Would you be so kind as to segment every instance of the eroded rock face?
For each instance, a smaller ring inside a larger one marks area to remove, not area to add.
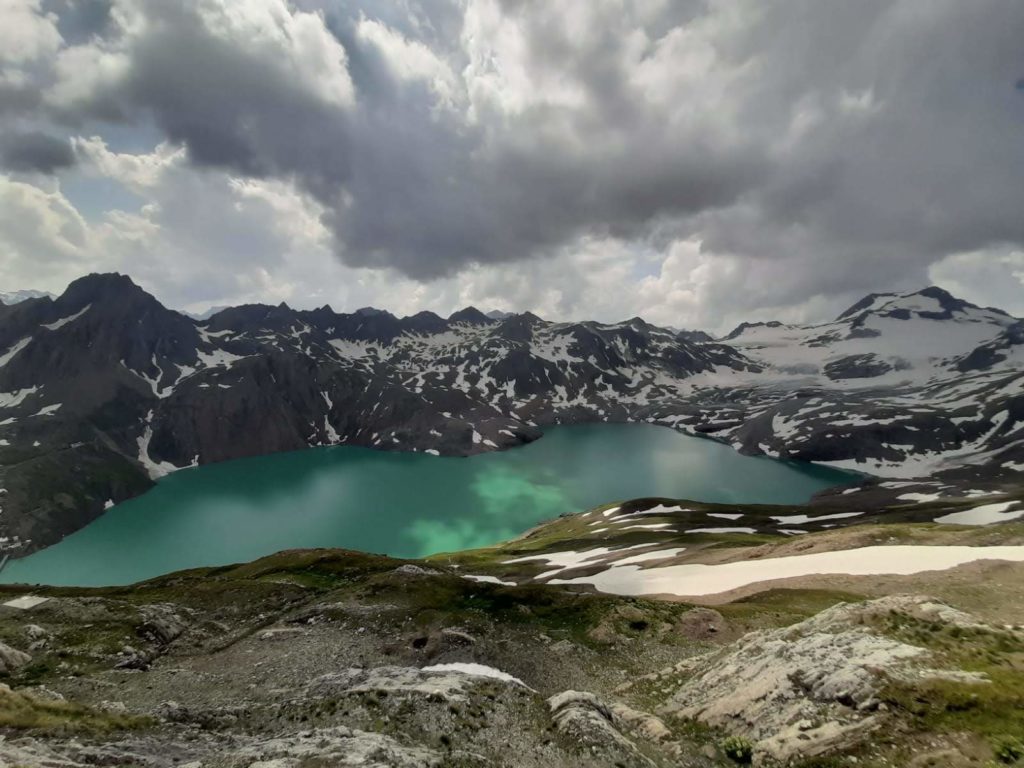
[[[929,668],[930,651],[887,637],[874,628],[880,619],[898,614],[951,626],[982,626],[967,614],[927,597],[893,596],[862,603],[837,605],[790,628],[750,633],[723,651],[709,654],[690,666],[691,675],[666,706],[666,713],[674,717],[691,718],[754,741],[757,755],[784,762],[798,756],[809,757],[840,750],[863,739],[867,733],[883,724],[886,716],[877,696],[887,680],[953,679],[959,682],[986,684],[984,677],[962,671]]]
[[[799,734],[799,741],[832,744],[841,733],[853,729],[859,734],[874,722],[863,714],[876,710],[877,672],[922,655],[924,650],[858,631],[830,633],[812,631],[801,637],[778,632],[756,633],[749,635],[720,662],[696,678],[675,696],[674,702],[680,705],[677,714],[731,730],[740,730],[758,742],[760,748],[780,759],[788,757],[788,743]],[[807,752],[816,754],[822,750],[808,748]]]
[[[933,598],[917,595],[892,595],[862,603],[854,603],[838,605],[809,619],[806,623],[822,631],[846,627],[869,620],[877,620],[893,614],[897,614],[911,618],[964,628],[983,628],[987,626],[968,613],[952,607]]]

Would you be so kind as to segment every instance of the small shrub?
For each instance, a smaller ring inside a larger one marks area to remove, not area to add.
[[[735,736],[727,738],[721,742],[719,746],[721,750],[729,759],[738,764],[745,765],[751,764],[753,756],[753,745],[747,740],[741,737]]]
[[[1015,765],[1024,755],[1024,741],[1018,738],[1010,736],[1003,736],[994,740],[993,747],[993,751],[995,756],[1000,763],[1007,765]]]

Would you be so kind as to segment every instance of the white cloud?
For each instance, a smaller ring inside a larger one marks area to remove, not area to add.
[[[566,30],[573,18],[580,22],[590,14],[589,3],[570,2],[537,4],[533,9],[538,16],[516,16],[497,0],[470,0],[466,7],[462,33],[462,43],[468,62],[464,72],[475,115],[479,116],[493,110],[503,114],[520,114],[532,107],[580,108],[586,100],[585,91],[569,69],[545,66],[532,55],[528,22],[554,29]],[[576,22],[574,32],[581,32],[584,24]]]
[[[174,147],[166,143],[159,144],[152,153],[137,154],[112,152],[101,137],[95,136],[88,138],[76,137],[71,142],[81,167],[88,172],[93,172],[119,182],[134,191],[139,192],[158,184],[167,168],[185,163],[186,153],[183,147]]]
[[[0,285],[14,289],[31,286],[47,290],[61,290],[69,281],[103,263],[93,251],[89,226],[55,183],[50,189],[0,174],[0,254]]]
[[[69,132],[97,133],[74,141],[77,170],[54,162],[50,172],[131,190],[143,205],[81,216],[55,185],[8,176],[1,242],[8,243],[3,276],[43,288],[66,272],[119,265],[172,304],[286,299],[298,305],[376,303],[403,313],[425,308],[446,312],[465,304],[536,311],[548,317],[618,319],[638,314],[663,324],[723,330],[742,319],[820,320],[830,317],[869,291],[919,287],[931,279],[978,303],[1000,304],[1021,313],[1021,93],[1012,86],[1024,71],[1016,34],[1024,6],[1003,0],[964,3],[911,0],[862,6],[806,0],[767,4],[756,0],[571,0],[556,3],[467,0],[457,3],[331,4],[329,15],[311,10],[317,0],[112,0],[112,18],[75,34],[67,17],[44,14],[39,0],[0,0],[0,122],[0,126],[61,143]],[[149,135],[152,152],[124,152]]]
[[[452,105],[461,95],[456,77],[448,63],[421,42],[408,39],[399,32],[376,20],[362,16],[356,27],[357,36],[363,41],[371,44],[380,51],[394,76],[401,81],[425,81],[435,92],[443,104]]]
[[[933,282],[945,288],[955,295],[980,305],[993,305],[1019,317],[1024,317],[1024,250],[1005,246],[949,255],[929,268],[929,276]]]
[[[62,39],[57,27],[57,17],[51,13],[43,13],[41,9],[41,0],[0,0],[0,64],[21,64],[37,60],[45,56],[52,56],[60,46]]]
[[[43,93],[44,100],[54,109],[69,113],[79,109],[91,110],[93,103],[104,99],[107,92],[123,86],[130,73],[130,58],[122,51],[112,49],[106,44],[97,41],[82,45],[69,46],[60,50],[53,61],[53,82]]]
[[[343,45],[326,29],[322,12],[302,12],[283,0],[190,0],[209,32],[229,45],[243,48],[256,60],[273,62],[288,74],[295,87],[307,89],[325,102],[341,106],[351,105],[354,99],[354,90],[347,68],[347,55]],[[139,11],[152,10],[152,4],[143,0],[137,0]]]

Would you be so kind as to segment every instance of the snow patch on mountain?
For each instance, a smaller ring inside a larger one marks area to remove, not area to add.
[[[53,331],[55,331],[76,320],[87,312],[88,312],[92,305],[88,303],[85,307],[71,315],[60,319],[52,323],[47,324],[43,324],[43,328]]]

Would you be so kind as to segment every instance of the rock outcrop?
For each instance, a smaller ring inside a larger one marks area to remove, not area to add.
[[[694,661],[686,667],[688,678],[664,710],[670,717],[694,719],[750,740],[754,744],[756,760],[772,759],[784,763],[795,758],[808,758],[849,748],[868,738],[868,734],[886,723],[886,709],[878,694],[889,681],[955,680],[980,686],[988,683],[984,676],[958,670],[930,668],[930,651],[886,636],[880,630],[881,622],[897,615],[934,623],[938,627],[985,627],[966,614],[925,596],[893,596],[863,603],[838,605],[789,628],[750,633],[726,649]],[[665,674],[679,675],[679,668]]]
[[[4,643],[0,642],[0,674],[11,674],[31,662],[32,658],[29,654],[11,647]]]

